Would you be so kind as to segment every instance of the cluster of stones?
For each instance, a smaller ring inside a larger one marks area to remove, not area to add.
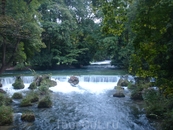
[[[25,107],[32,106],[34,102],[35,103],[38,103],[37,107],[40,108],[48,108],[52,107],[52,103],[50,95],[49,87],[52,87],[57,85],[57,82],[50,79],[49,75],[38,75],[40,76],[36,76],[33,82],[29,85],[28,89],[33,90],[35,91],[33,91],[27,92],[26,96],[23,96],[22,93],[17,92],[13,94],[11,100],[10,100],[12,103],[12,99],[21,101],[19,103],[20,108],[21,107]],[[25,86],[23,81],[21,77],[22,76],[17,76],[14,83],[12,85],[14,89],[21,89],[25,88]],[[23,113],[21,116],[21,120],[24,121],[31,122],[35,121],[35,115],[32,113]],[[72,86],[76,86],[79,82],[79,80],[77,77],[73,76],[72,75],[68,81]],[[6,93],[2,88],[1,90],[2,85],[1,81],[0,84],[0,93]]]
[[[12,95],[12,99],[18,100],[20,101],[19,106],[22,107],[26,107],[31,106],[35,103],[38,103],[37,107],[40,108],[48,108],[52,107],[52,103],[50,95],[49,87],[52,87],[57,85],[57,82],[50,79],[49,75],[42,75],[44,76],[39,75],[38,77],[37,75],[33,82],[29,85],[28,89],[34,90],[35,91],[31,91],[27,92],[26,96],[23,96],[22,93],[17,92]],[[21,77],[22,76],[17,76],[15,81],[12,85],[14,89],[23,89],[25,86],[23,81]],[[21,120],[29,122],[31,122],[35,121],[35,115],[32,113],[25,113],[21,115]],[[2,90],[1,88],[0,92]],[[1,83],[0,86],[2,85]],[[5,91],[4,92],[5,94]]]

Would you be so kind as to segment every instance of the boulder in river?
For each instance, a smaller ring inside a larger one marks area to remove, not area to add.
[[[23,97],[24,96],[20,93],[17,92],[13,94],[12,98],[15,99],[22,99]]]
[[[35,121],[35,115],[32,113],[24,113],[26,114],[22,114],[21,119],[22,121],[33,122]]]
[[[36,89],[37,88],[36,81],[34,81],[29,85],[28,89]]]
[[[15,81],[12,85],[14,89],[23,89],[25,87],[23,81],[20,76],[17,76]]]
[[[50,98],[50,97],[47,96],[45,97],[41,100],[40,100],[38,104],[38,108],[48,108],[52,107],[52,102]]]
[[[120,78],[117,84],[117,86],[128,86],[129,82],[127,79]]]
[[[53,87],[57,85],[57,82],[53,80],[51,80],[49,75],[40,75],[36,77],[34,81],[30,84],[29,88],[32,89],[36,89],[38,85],[39,86],[40,86],[44,84],[45,85],[48,87]]]
[[[124,88],[121,87],[121,86],[117,86],[115,87],[116,91],[114,95],[113,93],[113,97],[125,97],[124,92]]]
[[[75,76],[71,76],[68,81],[72,86],[74,86],[78,84],[79,82],[79,78]]]

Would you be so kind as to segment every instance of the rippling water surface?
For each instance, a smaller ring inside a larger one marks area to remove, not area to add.
[[[70,76],[52,76],[52,80],[53,79],[57,81],[57,86],[50,88],[52,97],[53,104],[52,108],[44,109],[38,109],[36,105],[29,107],[19,108],[19,101],[13,101],[14,118],[14,122],[12,126],[7,129],[14,130],[154,130],[150,123],[146,117],[142,108],[141,108],[131,100],[130,101],[129,95],[130,93],[128,89],[125,89],[126,98],[118,98],[111,96],[115,93],[114,86],[116,86],[118,80],[120,76],[111,75],[107,76],[103,75],[83,75],[79,76],[80,82],[76,87],[72,87],[67,81]],[[25,89],[21,90],[13,90],[11,85],[14,81],[14,77],[7,77],[2,80],[4,85],[4,89],[8,91],[9,95],[12,95],[14,92],[19,91],[23,92],[28,90],[29,83],[31,83],[33,79],[32,75],[27,77],[23,77],[25,84]],[[27,110],[35,113],[36,118],[35,122],[31,123],[24,122],[20,120],[21,113],[26,112]],[[132,80],[131,76],[128,80]],[[8,127],[0,127],[3,129]]]

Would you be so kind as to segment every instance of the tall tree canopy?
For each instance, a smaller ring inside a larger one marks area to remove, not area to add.
[[[104,47],[106,51],[107,56],[109,56],[112,61],[112,64],[117,66],[122,67],[128,68],[130,59],[129,55],[133,52],[132,39],[133,41],[133,34],[131,30],[130,25],[132,19],[130,18],[132,15],[132,8],[130,7],[131,3],[131,1],[129,0],[125,1],[121,0],[109,0],[111,1],[103,0],[93,0],[93,4],[95,9],[101,11],[103,15],[102,20],[102,24],[101,28],[102,32],[104,35],[104,37],[102,41]]]
[[[153,0],[149,1],[145,0],[141,0],[136,2],[137,4],[137,14],[132,25],[134,32],[136,35],[134,41],[135,52],[132,56],[132,60],[131,64],[130,71],[139,76],[146,77],[154,77],[158,80],[158,85],[166,91],[172,89],[169,93],[173,93],[172,83],[173,75],[173,70],[172,66],[173,62],[172,58],[173,58],[173,25],[173,5],[172,1],[168,0]]]
[[[52,67],[57,65],[64,64],[71,65],[71,64],[79,66],[80,65],[85,65],[89,64],[89,61],[91,61],[93,56],[95,52],[96,51],[91,49],[96,48],[96,47],[94,43],[97,39],[94,39],[94,35],[97,30],[100,27],[94,21],[94,17],[92,14],[91,1],[87,0],[76,0],[72,1],[62,0],[52,0],[44,3],[39,9],[42,15],[42,20],[41,24],[44,30],[42,34],[42,38],[47,47],[47,48],[41,50],[41,53],[36,54],[33,59],[32,62],[33,65],[37,65],[44,68],[52,68]]]
[[[0,25],[0,73],[2,73],[6,68],[10,66],[12,62],[23,62],[25,61],[32,56],[33,56],[35,51],[39,51],[41,48],[46,46],[42,43],[41,34],[43,30],[40,26],[39,23],[39,14],[37,10],[39,6],[42,1],[40,0],[33,0],[35,1],[29,0],[22,0],[18,1],[14,0],[1,0]]]

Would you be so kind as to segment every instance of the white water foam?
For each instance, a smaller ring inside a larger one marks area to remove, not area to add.
[[[82,93],[86,92],[96,94],[98,94],[106,92],[107,90],[111,90],[115,88],[114,87],[118,84],[115,82],[107,83],[101,82],[103,83],[97,82],[81,82],[77,85],[75,86],[77,87],[73,87],[67,82],[58,82],[57,86],[49,88],[51,91],[56,92],[68,93],[75,92]]]
[[[83,93],[85,92],[95,94],[100,94],[105,92],[108,90],[112,90],[117,84],[117,80],[118,82],[119,77],[115,76],[83,76],[79,77],[79,84],[74,87],[69,84],[68,81],[69,76],[57,77],[56,76],[51,79],[54,80],[58,83],[57,84],[55,87],[50,87],[49,89],[54,92],[70,93],[74,92],[79,93]],[[20,92],[29,91],[28,86],[29,88],[30,83],[33,81],[33,77],[23,77],[25,88],[23,89],[18,89],[20,90],[13,89],[12,83],[14,83],[15,79],[10,77],[8,78],[4,78],[3,81],[3,88],[1,89],[5,90],[11,97],[15,92]]]
[[[28,88],[30,84],[26,83],[24,85],[26,86],[22,89],[13,89],[13,88],[12,84],[9,84],[3,85],[2,89],[7,92],[8,95],[11,96],[15,93],[18,92],[22,92],[30,90]]]

